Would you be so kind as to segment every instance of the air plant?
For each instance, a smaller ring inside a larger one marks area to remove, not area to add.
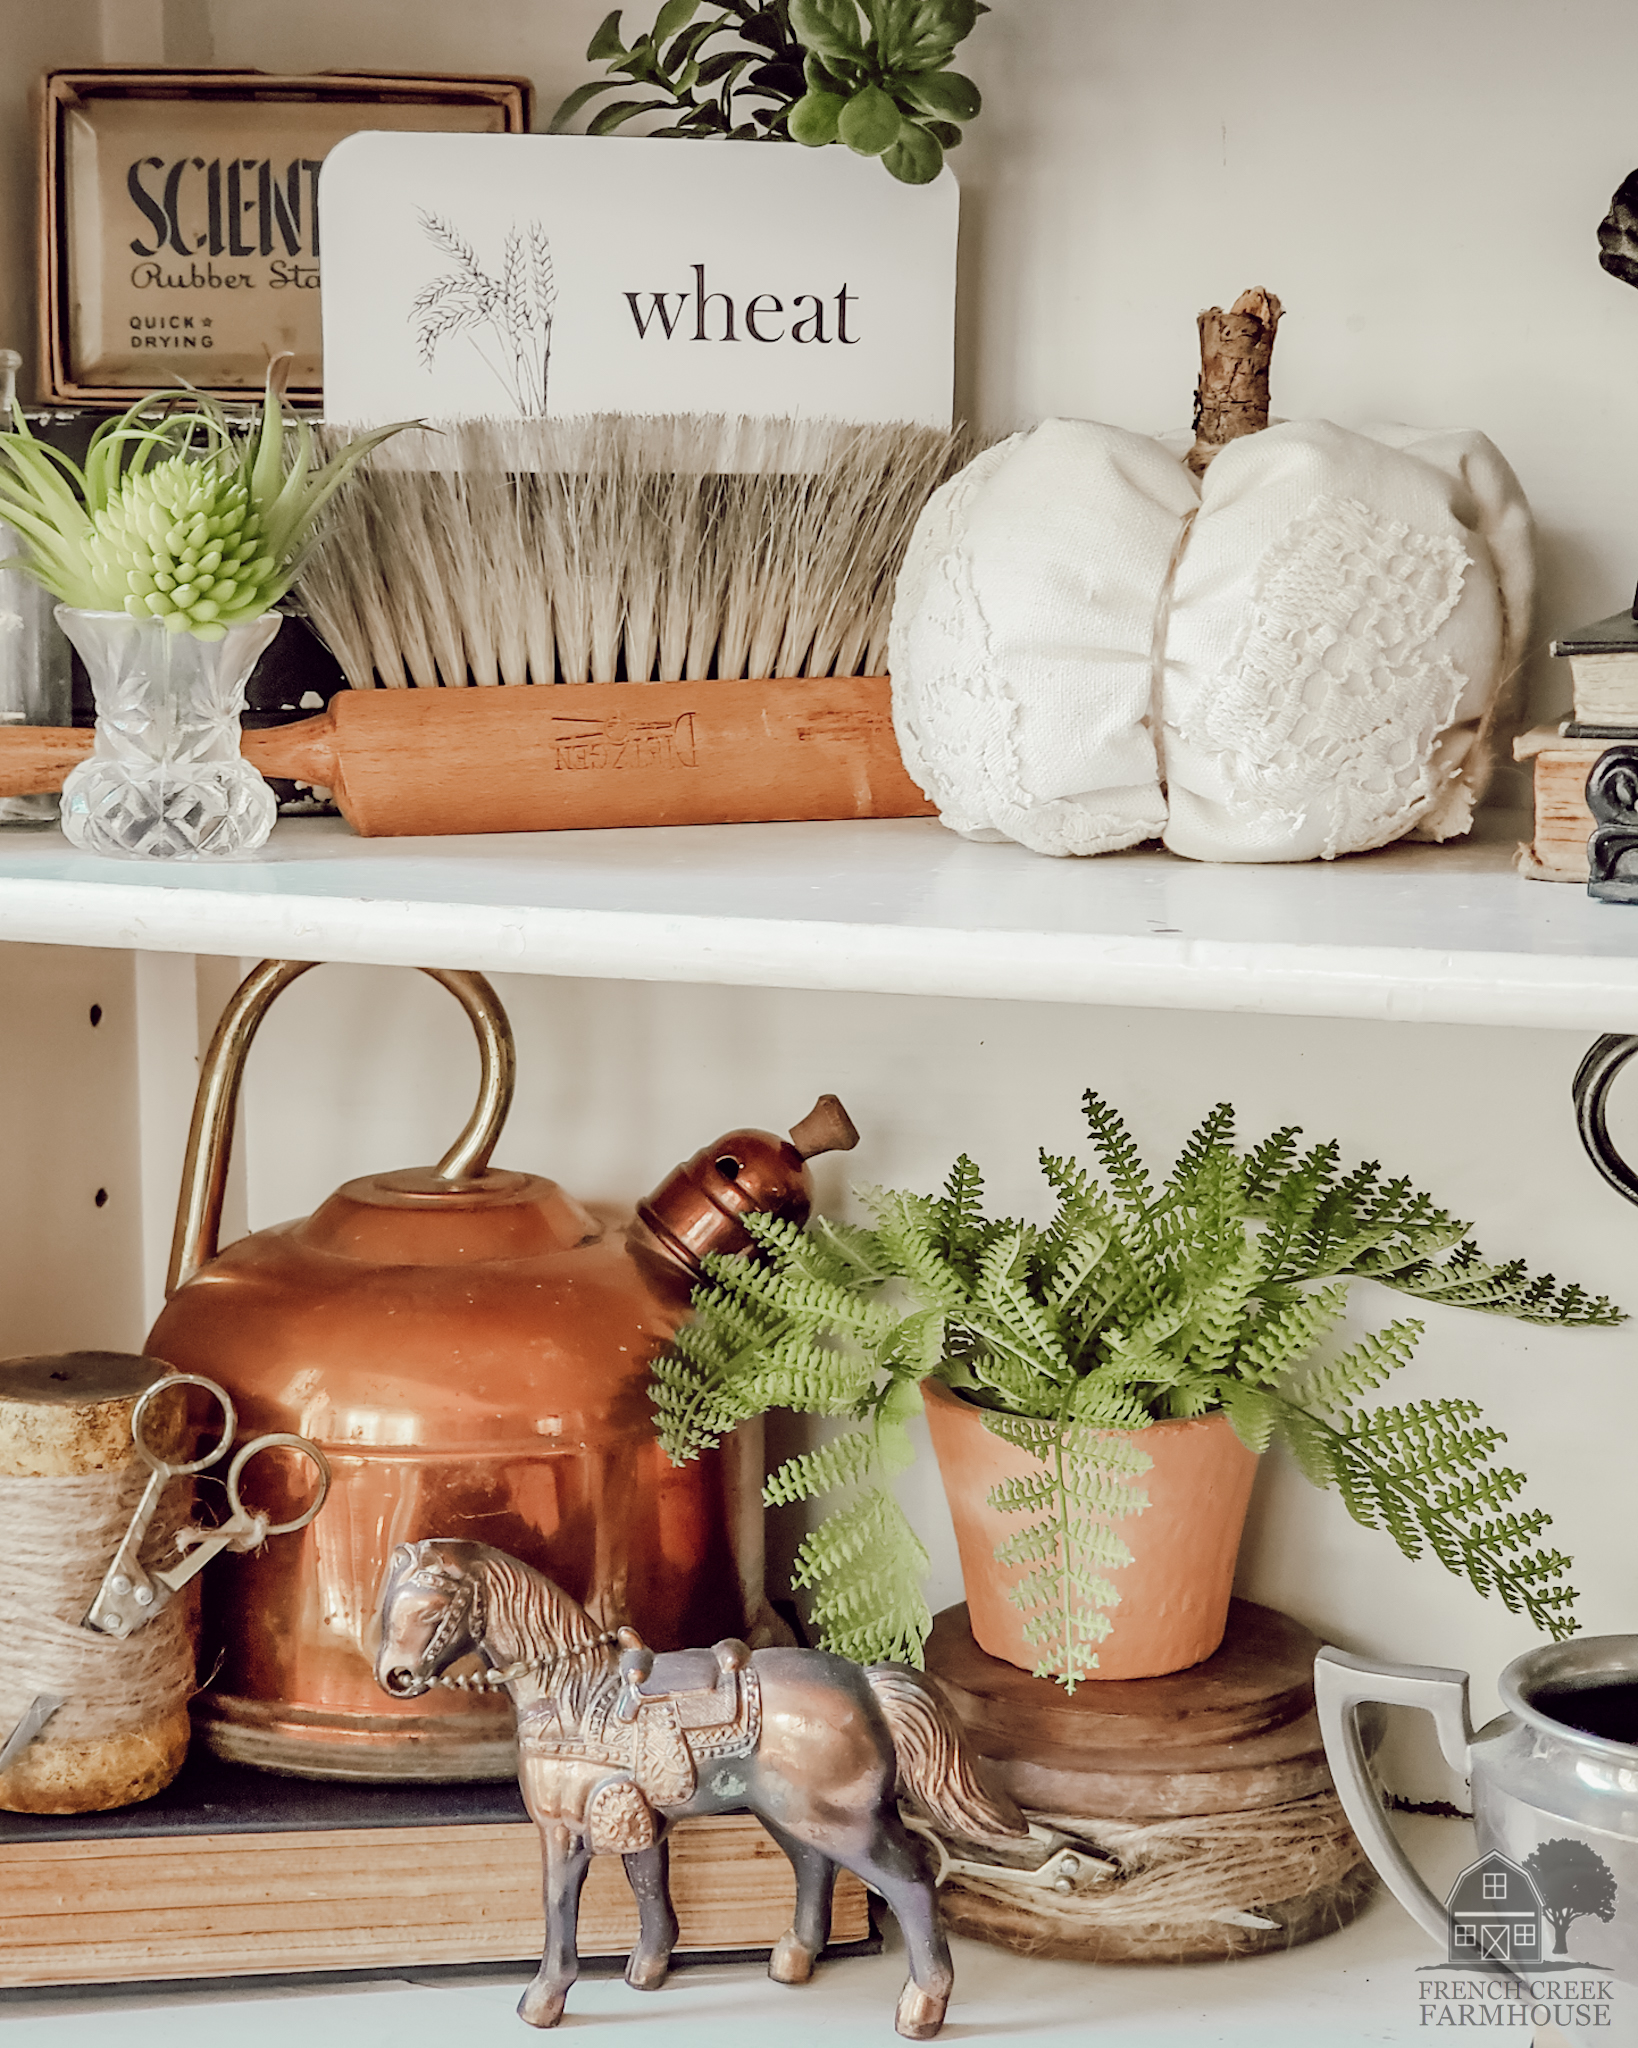
[[[232,626],[263,615],[290,590],[310,543],[316,516],[369,451],[413,422],[400,422],[355,438],[314,471],[312,431],[284,404],[283,389],[291,359],[282,355],[269,368],[259,423],[237,433],[214,398],[189,390],[185,405],[166,393],[145,396],[94,434],[83,466],[32,436],[20,411],[14,410],[15,432],[0,435],[0,516],[21,535],[28,553],[8,565],[31,575],[68,606],[90,611],[120,611],[205,640],[221,639]]]

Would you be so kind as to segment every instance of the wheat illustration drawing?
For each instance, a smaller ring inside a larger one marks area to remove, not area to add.
[[[421,209],[418,215],[424,235],[457,265],[425,287],[414,299],[411,316],[422,366],[431,372],[440,346],[451,337],[463,334],[510,398],[520,417],[544,417],[546,413],[552,332],[557,292],[550,243],[539,220],[531,220],[525,230],[514,224],[506,234],[499,277],[489,274],[471,245],[449,221]]]

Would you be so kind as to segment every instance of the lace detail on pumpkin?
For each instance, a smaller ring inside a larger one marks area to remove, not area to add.
[[[1009,838],[1050,857],[1118,851],[1157,836],[1164,828],[1164,800],[1156,784],[1154,815],[1140,818],[1088,808],[1088,798],[1041,799],[1025,782],[1018,739],[1025,709],[994,650],[992,630],[964,538],[974,500],[1024,435],[1017,435],[986,452],[934,497],[914,532],[901,572],[888,642],[895,728],[907,772],[939,809],[941,823],[966,836]]]
[[[1449,775],[1433,768],[1437,735],[1453,721],[1466,679],[1449,659],[1428,649],[1459,601],[1469,557],[1455,538],[1417,533],[1354,500],[1317,499],[1270,549],[1262,565],[1241,642],[1227,673],[1179,728],[1191,742],[1230,757],[1221,765],[1235,816],[1302,819],[1319,803],[1331,814],[1322,857],[1383,845],[1401,836],[1436,799]]]
[[[966,553],[958,545],[947,550],[933,567],[913,629],[913,654],[908,667],[914,686],[908,721],[914,732],[918,774],[952,830],[969,833],[993,826],[995,810],[1027,806],[1030,799],[1021,778],[1017,747],[1020,706],[999,681],[992,658],[989,630]]]
[[[1020,704],[994,651],[991,632],[967,550],[958,544],[943,554],[926,586],[917,618],[906,639],[913,698],[905,719],[913,732],[917,764],[911,771],[939,805],[942,822],[965,834],[998,831],[1037,852],[1053,856],[1088,855],[1124,849],[1160,833],[1165,815],[1142,819],[1094,808],[1088,797],[1042,798],[1031,792],[1024,778],[1017,740],[1025,708]]]

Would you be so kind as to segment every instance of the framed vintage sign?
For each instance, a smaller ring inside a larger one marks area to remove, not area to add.
[[[318,171],[333,145],[363,129],[509,134],[528,128],[530,89],[525,79],[335,74],[291,76],[175,69],[59,71],[44,81],[40,309],[43,395],[55,400],[113,404],[167,383],[174,371],[221,397],[259,390],[271,355],[294,352],[291,397],[318,400],[322,391]]]
[[[338,147],[323,173],[325,235],[332,260],[323,297],[327,412],[333,420],[713,413],[948,425],[951,417],[959,191],[948,169],[925,187],[894,183],[875,162],[841,147],[808,149],[750,141],[532,135],[499,138],[361,133]]]

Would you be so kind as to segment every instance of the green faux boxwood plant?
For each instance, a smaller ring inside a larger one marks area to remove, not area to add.
[[[913,184],[930,182],[981,107],[980,91],[970,79],[950,68],[957,48],[988,8],[979,0],[729,0],[702,12],[701,0],[665,0],[651,28],[624,42],[619,8],[606,15],[587,48],[587,59],[607,64],[607,75],[578,87],[556,108],[550,127],[559,133],[593,101],[617,91],[590,119],[587,133],[604,136],[641,117],[664,116],[648,134],[680,138],[726,137],[738,140],[793,140],[812,147],[840,141],[862,155],[878,156],[896,179]]]
[[[1021,1529],[996,1555],[1028,1570],[1012,1592],[1044,1674],[1073,1685],[1094,1670],[1116,1596],[1105,1574],[1128,1556],[1108,1517],[1141,1505],[1130,1486],[1148,1465],[1140,1433],[1153,1422],[1223,1412],[1252,1451],[1281,1441],[1313,1484],[1335,1489],[1356,1521],[1385,1530],[1408,1558],[1424,1552],[1556,1638],[1575,1631],[1567,1557],[1537,1544],[1550,1516],[1514,1507],[1525,1477],[1492,1457],[1506,1439],[1464,1398],[1370,1407],[1365,1400],[1409,1360],[1423,1326],[1399,1320],[1338,1354],[1319,1355],[1359,1277],[1414,1297],[1551,1325],[1613,1325],[1624,1317],[1607,1299],[1481,1257],[1464,1224],[1373,1162],[1344,1171],[1334,1142],[1301,1149],[1293,1126],[1242,1152],[1229,1105],[1218,1105],[1193,1132],[1166,1181],[1153,1186],[1122,1118],[1091,1090],[1083,1102],[1100,1173],[1043,1151],[1039,1163],[1057,1204],[1045,1226],[983,1215],[980,1171],[962,1156],[939,1195],[861,1190],[872,1227],[748,1217],[758,1255],[708,1258],[692,1321],[656,1366],[651,1390],[661,1442],[675,1463],[693,1458],[739,1421],[779,1407],[848,1421],[834,1441],[786,1462],[766,1484],[770,1506],[840,1492],[843,1501],[800,1546],[795,1575],[825,1646],[862,1660],[919,1658],[931,1621],[920,1590],[928,1559],[889,1487],[913,1455],[906,1426],[931,1375],[982,1407],[986,1427],[1040,1462],[1040,1483],[995,1489],[990,1504],[1021,1516]]]

